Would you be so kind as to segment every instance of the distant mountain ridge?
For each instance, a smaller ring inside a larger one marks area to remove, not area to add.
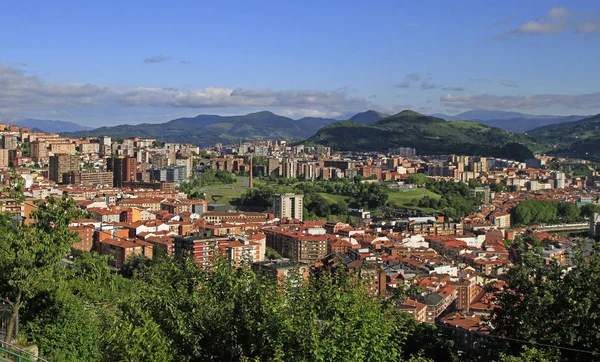
[[[389,148],[404,147],[415,147],[420,154],[471,154],[475,155],[503,157],[521,160],[534,156],[527,146],[531,142],[527,136],[509,132],[477,123],[465,121],[447,121],[441,118],[425,115],[409,110],[405,110],[395,115],[386,117],[370,124],[360,124],[350,121],[340,121],[324,127],[311,137],[305,140],[305,144],[317,144],[329,146],[336,150],[357,151],[385,151]]]
[[[26,127],[33,130],[36,129],[43,132],[50,133],[55,133],[72,132],[93,130],[93,127],[83,126],[77,123],[57,120],[44,120],[28,118],[11,118],[0,120],[0,123],[6,123],[10,125],[16,125],[20,127]]]
[[[576,121],[550,125],[533,129],[527,133],[537,144],[540,151],[559,156],[581,158],[597,161],[600,161],[600,114]]]
[[[515,112],[481,110],[472,110],[452,116],[444,114],[433,114],[432,116],[439,117],[450,121],[457,120],[462,120],[473,121],[493,127],[501,128],[507,131],[519,133],[524,133],[535,128],[553,124],[577,121],[589,117],[589,116],[574,115],[568,116],[534,115]]]
[[[67,133],[63,135],[73,137],[98,136],[106,135],[113,137],[137,137],[154,138],[168,142],[192,143],[202,147],[211,146],[217,143],[231,144],[236,143],[240,140],[282,139],[295,140],[302,139],[310,136],[323,126],[333,123],[334,119],[314,117],[306,117],[298,120],[278,115],[268,111],[262,111],[243,115],[235,116],[201,115],[194,117],[179,118],[163,123],[152,124],[122,125],[110,127],[102,127],[89,131]]]

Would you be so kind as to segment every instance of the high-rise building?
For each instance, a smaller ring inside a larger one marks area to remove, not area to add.
[[[10,163],[9,150],[7,149],[0,149],[0,167],[8,167]]]
[[[168,166],[170,167],[156,168],[152,168],[150,171],[150,181],[164,181],[180,183],[185,181],[187,178],[187,170],[186,166]]]
[[[275,217],[281,219],[288,218],[303,221],[303,195],[299,194],[287,193],[282,194],[274,195],[273,202],[273,209]]]
[[[562,172],[558,171],[554,171],[552,174],[553,179],[554,183],[554,188],[558,189],[562,189],[565,188],[565,174]]]
[[[130,157],[119,156],[117,157],[109,157],[107,160],[107,171],[113,172],[113,183],[114,187],[122,187],[123,183],[131,182],[136,180],[137,166],[137,159]]]
[[[111,151],[111,146],[112,142],[111,137],[105,136],[101,136],[103,137],[99,137],[99,152],[101,156],[103,156],[110,155],[112,150]]]
[[[80,161],[79,156],[75,155],[63,154],[57,154],[50,157],[49,162],[49,179],[57,183],[63,182],[63,174],[67,173],[71,171],[78,171],[80,165]]]
[[[11,135],[7,134],[2,136],[3,143],[3,147],[4,149],[13,150],[17,148],[18,144],[17,136],[15,135]]]
[[[32,158],[37,161],[37,160],[44,159],[48,157],[48,146],[47,142],[43,141],[37,141],[37,140],[30,143],[30,153]]]

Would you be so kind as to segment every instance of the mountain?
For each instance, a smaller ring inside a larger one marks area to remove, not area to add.
[[[527,133],[539,146],[539,150],[554,155],[588,159],[596,161],[600,161],[600,114],[577,121],[550,125],[537,128],[531,130]]]
[[[501,128],[507,131],[519,133],[524,133],[532,129],[548,125],[581,120],[589,116],[572,115],[568,116],[533,115],[516,112],[496,111],[482,110],[472,110],[453,116],[442,114],[434,114],[434,116],[451,121],[456,120],[462,120],[473,121],[493,127]]]
[[[55,133],[72,132],[93,130],[94,128],[81,125],[73,122],[69,122],[57,120],[45,120],[26,118],[13,118],[2,120],[2,123],[7,123],[10,125],[16,125],[20,127],[25,127],[29,128],[33,130],[36,129],[43,132],[50,133]]]
[[[373,110],[369,110],[367,111],[356,114],[349,119],[349,120],[358,124],[370,124],[378,121],[383,118],[390,116]]]
[[[415,147],[420,154],[469,154],[510,158],[521,160],[534,156],[526,146],[532,143],[527,136],[513,133],[473,122],[463,121],[447,121],[437,117],[423,115],[409,110],[405,110],[395,115],[383,118],[371,124],[360,124],[350,121],[337,122],[322,128],[314,135],[306,140],[305,144],[317,144],[329,146],[336,150],[359,151],[369,151],[373,150],[384,151],[389,148],[404,147]]]
[[[191,143],[203,147],[221,143],[229,144],[239,142],[240,139],[247,140],[272,139],[286,139],[290,140],[306,138],[313,134],[320,128],[335,121],[331,119],[309,117],[296,120],[264,111],[245,115],[233,116],[203,115],[187,118],[179,118],[165,123],[153,124],[123,125],[111,127],[102,127],[89,131],[65,133],[66,136],[74,137],[97,136],[107,135],[113,137],[137,137],[154,138],[162,141],[171,142]]]
[[[314,129],[318,129],[329,124],[336,122],[337,120],[333,119],[317,117],[303,117],[305,118],[298,119],[297,122],[299,122],[305,126],[310,127]]]

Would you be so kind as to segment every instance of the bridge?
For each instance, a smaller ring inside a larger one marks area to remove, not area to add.
[[[546,232],[578,232],[589,231],[590,227],[589,221],[584,223],[563,224],[547,225],[541,225],[532,227],[535,231]]]

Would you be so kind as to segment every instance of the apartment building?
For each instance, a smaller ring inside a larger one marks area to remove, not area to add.
[[[275,217],[281,219],[295,219],[303,222],[303,195],[290,193],[285,193],[283,194],[279,194],[274,196],[273,201],[273,208]]]

